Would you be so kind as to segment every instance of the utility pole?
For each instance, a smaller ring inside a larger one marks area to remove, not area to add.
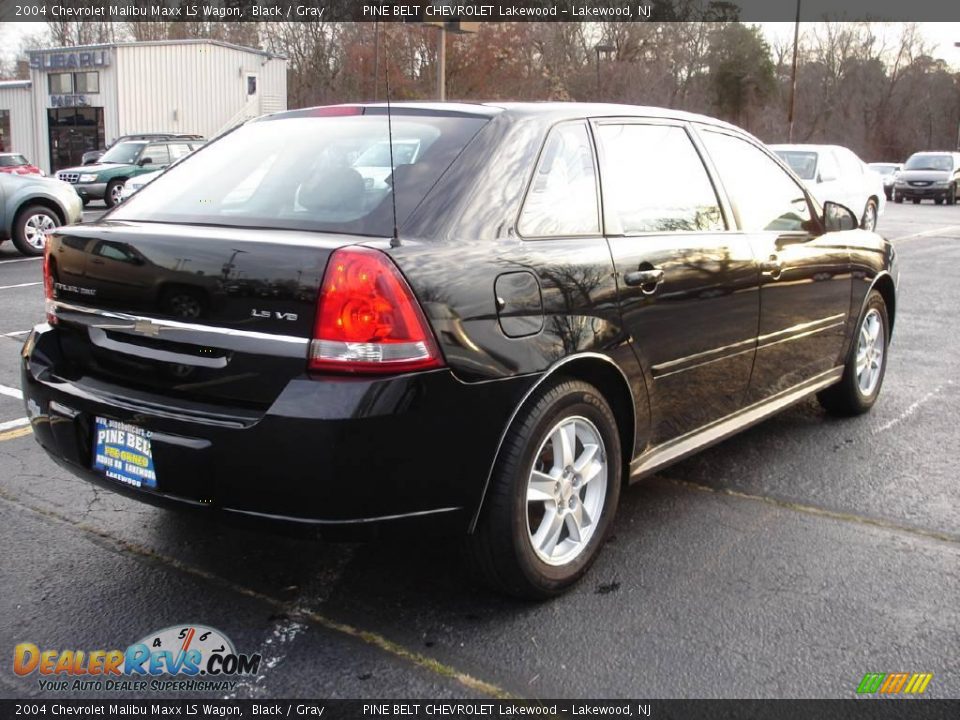
[[[791,87],[788,112],[788,143],[793,143],[794,131],[795,98],[796,92],[797,69],[798,57],[798,48],[800,17],[800,9],[801,1],[797,0],[792,63],[791,78]]]
[[[443,24],[439,24],[438,28],[439,32],[438,62],[437,83],[437,93],[438,99],[442,102],[446,100],[446,28]]]

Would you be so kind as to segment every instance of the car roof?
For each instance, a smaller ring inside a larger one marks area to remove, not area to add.
[[[452,101],[448,102],[399,102],[390,104],[390,108],[401,111],[420,110],[426,113],[449,114],[464,114],[491,117],[502,115],[521,117],[538,116],[554,121],[587,117],[641,117],[671,119],[708,124],[742,132],[741,128],[711,117],[683,111],[659,107],[606,103],[562,102],[551,101],[535,102],[501,102],[497,101],[475,102]],[[370,108],[387,109],[387,103],[350,103],[336,106],[322,106],[277,112],[262,119],[278,119],[308,116],[317,111],[332,108]]]

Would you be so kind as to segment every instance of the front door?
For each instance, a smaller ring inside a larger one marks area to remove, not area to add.
[[[593,125],[599,151],[606,233],[616,269],[622,318],[646,374],[651,402],[651,445],[668,441],[732,413],[743,405],[754,357],[759,311],[757,266],[747,237],[727,231],[724,211],[697,149],[684,124],[649,120],[598,120]]]
[[[763,149],[743,138],[719,130],[703,128],[700,133],[738,216],[741,228],[747,235],[761,264],[761,311],[757,353],[748,402],[759,401],[840,365],[851,298],[851,281],[848,252],[836,238],[825,234],[802,187]]]
[[[82,161],[82,156],[85,152],[104,148],[103,108],[95,107],[48,108],[49,149],[52,172],[65,168],[79,166]]]

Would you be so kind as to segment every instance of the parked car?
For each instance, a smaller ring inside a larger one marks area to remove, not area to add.
[[[765,145],[728,123],[678,111],[611,104],[393,104],[392,141],[420,145],[414,163],[396,167],[388,184],[366,183],[346,148],[375,147],[388,135],[388,109],[380,104],[294,110],[251,121],[183,160],[96,223],[61,229],[50,237],[44,269],[49,322],[34,328],[23,351],[22,386],[35,437],[48,454],[79,477],[146,502],[329,530],[435,524],[469,537],[472,560],[491,584],[515,595],[543,598],[560,593],[582,577],[604,544],[623,487],[814,394],[831,414],[868,412],[880,394],[895,317],[898,274],[893,245],[859,228],[859,214],[831,200],[821,204]],[[110,271],[90,260],[67,279],[60,258],[67,248],[96,248],[98,243],[123,245]],[[186,319],[162,299],[183,290],[206,293]]]
[[[894,190],[894,201],[901,204],[904,199],[910,199],[914,204],[918,204],[924,199],[931,199],[937,204],[956,205],[960,183],[960,152],[918,152],[909,157],[897,178]]]
[[[42,254],[45,246],[46,235],[58,226],[79,222],[82,217],[82,205],[79,197],[71,186],[57,180],[36,175],[21,175],[0,173],[0,242],[10,238],[21,253],[29,256]]]
[[[96,163],[103,155],[108,150],[118,143],[133,140],[155,140],[174,139],[203,140],[203,136],[194,134],[156,133],[138,133],[121,136],[116,139],[105,149],[86,151],[81,157],[81,165],[87,165]]]
[[[121,201],[124,201],[155,179],[161,174],[162,170],[141,174],[129,179],[124,183],[121,194]]]
[[[896,178],[903,166],[899,163],[890,163],[877,162],[869,164],[869,167],[879,174],[882,178],[885,197],[888,201],[893,199],[893,190]]]
[[[20,175],[33,175],[46,176],[43,171],[29,162],[22,154],[14,153],[0,153],[0,173],[4,173]]]
[[[885,197],[882,180],[879,175],[868,167],[849,149],[837,145],[782,144],[769,146],[794,170],[817,200],[822,204],[829,200],[853,209],[860,216],[862,229],[873,230],[884,210]]]
[[[123,184],[131,177],[160,170],[201,146],[204,141],[198,140],[177,139],[152,141],[144,140],[135,140],[118,143],[105,153],[97,164],[65,169],[57,172],[58,179],[73,184],[85,205],[93,200],[103,200],[107,207],[112,207],[121,201]]]

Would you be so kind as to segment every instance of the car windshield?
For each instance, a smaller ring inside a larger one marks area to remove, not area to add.
[[[808,180],[814,179],[816,174],[817,160],[817,153],[809,151],[796,151],[776,150],[776,152],[791,168],[801,179]]]
[[[894,164],[889,164],[871,163],[870,166],[873,170],[882,175],[890,175],[894,173],[898,170],[898,166]]]
[[[117,219],[308,230],[380,236],[393,234],[392,186],[395,182],[397,222],[401,226],[488,118],[473,116],[422,115],[394,111],[392,123],[395,170],[390,176],[387,116],[377,109],[368,109],[364,115],[311,117],[297,116],[249,123],[187,156],[130,199],[114,215]],[[385,149],[386,165],[380,164]]]
[[[100,163],[134,164],[145,145],[143,142],[122,142],[115,145],[100,158]]]
[[[16,167],[28,165],[28,163],[22,155],[0,155],[0,167]]]
[[[917,154],[910,157],[905,166],[905,170],[921,170],[948,171],[952,170],[953,162],[951,157],[947,155],[921,154]]]

